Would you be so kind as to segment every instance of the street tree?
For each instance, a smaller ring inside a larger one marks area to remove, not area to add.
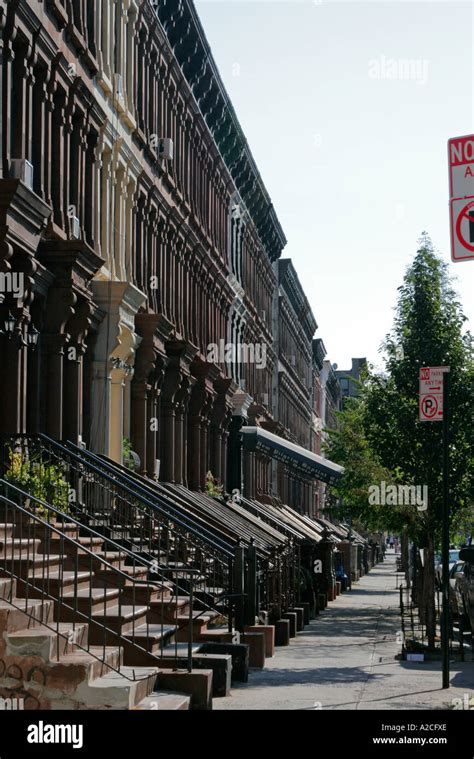
[[[434,646],[436,629],[435,610],[434,553],[441,535],[443,494],[442,479],[442,424],[438,422],[420,422],[418,409],[419,369],[425,366],[450,366],[449,474],[451,527],[453,536],[460,521],[466,521],[466,514],[472,513],[473,491],[472,425],[474,374],[472,336],[464,329],[466,319],[447,272],[447,266],[434,251],[429,237],[424,233],[420,241],[420,246],[400,288],[393,327],[382,344],[385,366],[383,372],[369,373],[364,392],[364,427],[368,443],[382,465],[387,468],[398,481],[407,485],[428,486],[428,509],[418,512],[405,526],[419,547],[424,547],[423,588],[423,601],[429,646]]]
[[[336,412],[337,423],[335,428],[327,430],[327,439],[324,445],[324,452],[328,458],[344,467],[344,474],[331,491],[337,503],[331,507],[332,516],[343,518],[349,516],[364,528],[373,532],[386,530],[392,533],[398,533],[409,523],[415,519],[416,509],[405,504],[395,504],[388,508],[384,503],[372,503],[369,494],[371,488],[382,483],[389,487],[395,484],[397,479],[397,472],[392,472],[382,464],[367,436],[365,425],[367,406],[364,382],[359,384],[359,396],[345,399],[343,411]]]

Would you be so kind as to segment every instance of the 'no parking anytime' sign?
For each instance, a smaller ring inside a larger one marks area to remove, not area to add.
[[[420,368],[419,384],[419,417],[420,421],[442,421],[443,417],[443,374],[451,369],[445,365],[440,367],[424,367]]]
[[[453,138],[448,141],[448,152],[450,183],[450,211],[451,233],[451,248],[453,261],[474,260],[474,134],[462,137]]]

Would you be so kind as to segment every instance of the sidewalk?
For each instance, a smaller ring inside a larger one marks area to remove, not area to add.
[[[375,709],[379,710],[428,709],[444,709],[452,707],[452,698],[474,697],[474,663],[451,663],[451,689],[441,690],[441,662],[411,663],[393,659],[401,648],[396,637],[400,629],[399,594],[395,586],[395,555],[389,552],[384,563],[377,566],[348,592],[340,596],[286,647],[277,647],[275,656],[267,660],[265,670],[252,670],[247,684],[235,684],[230,697],[214,700],[214,709],[249,709],[253,710],[294,709]]]

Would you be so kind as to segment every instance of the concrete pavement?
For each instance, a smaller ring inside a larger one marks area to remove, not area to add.
[[[397,633],[400,629],[399,594],[396,589],[394,553],[388,553],[384,563],[377,566],[348,592],[340,596],[286,647],[277,647],[275,656],[267,661],[264,670],[252,670],[247,684],[235,684],[229,697],[214,700],[213,708],[217,710],[340,709],[398,710],[409,709],[451,709],[455,698],[474,697],[474,663],[452,663],[451,679],[452,687],[447,691],[441,689],[441,663],[411,663],[394,659],[402,647],[397,641]]]

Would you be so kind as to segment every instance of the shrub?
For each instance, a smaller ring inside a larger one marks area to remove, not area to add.
[[[64,513],[69,514],[69,488],[64,469],[60,464],[45,464],[40,459],[28,458],[21,452],[14,452],[9,450],[9,466],[5,474],[5,479],[13,485],[24,491],[31,497],[44,501]],[[47,509],[34,501],[31,502],[32,510],[41,516],[47,516]]]

